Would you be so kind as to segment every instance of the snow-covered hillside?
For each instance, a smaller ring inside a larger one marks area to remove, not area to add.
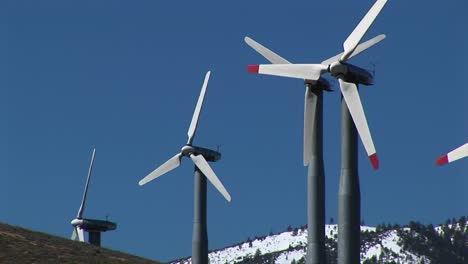
[[[289,264],[294,260],[297,262],[304,257],[306,253],[307,237],[307,229],[298,228],[293,230],[244,242],[237,245],[214,251],[209,254],[210,264],[240,263],[249,258],[253,258],[257,255],[265,255],[275,253],[274,259],[274,263],[281,264]],[[404,252],[397,243],[399,239],[395,231],[388,231],[377,243],[366,245],[366,251],[361,253],[362,262],[375,256],[377,259],[382,255],[383,251],[394,253],[402,263],[411,263],[406,261],[410,260],[416,263],[425,263],[424,259],[408,252]],[[338,229],[337,225],[325,225],[325,236],[335,241]],[[375,227],[362,226],[360,231],[375,232]],[[190,258],[176,262],[172,264],[187,264],[192,262]]]
[[[209,254],[210,264],[240,263],[255,257],[270,255],[268,263],[289,264],[294,260],[298,262],[306,255],[307,235],[307,228],[299,228],[241,243],[233,246],[218,250],[213,251]],[[390,260],[390,258],[398,263],[422,263],[426,264],[431,263],[423,256],[417,256],[416,254],[403,250],[399,244],[400,238],[395,230],[390,230],[379,233],[377,238],[370,241],[366,241],[362,248],[361,257],[361,263],[367,260],[374,259]],[[330,239],[336,243],[337,225],[326,225],[325,233],[327,238]],[[376,228],[372,227],[362,226],[361,231],[370,234],[375,234]],[[191,263],[191,259],[190,258],[174,262],[171,264],[186,264]]]

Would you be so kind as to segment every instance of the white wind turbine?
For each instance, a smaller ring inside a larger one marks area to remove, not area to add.
[[[194,186],[194,214],[192,244],[192,264],[204,264],[208,263],[208,248],[206,195],[206,179],[208,179],[227,201],[231,201],[230,195],[212,169],[209,165],[207,161],[215,162],[220,159],[221,155],[219,152],[212,150],[192,145],[197,127],[199,116],[201,111],[208,82],[210,75],[210,71],[208,71],[205,77],[204,81],[187,134],[188,138],[187,143],[182,147],[180,152],[175,155],[140,181],[138,185],[143,185],[164,174],[178,167],[180,164],[182,157],[189,157],[195,165]]]
[[[374,169],[378,169],[379,162],[364,112],[358,91],[358,84],[373,85],[373,77],[371,72],[346,62],[352,57],[360,53],[384,39],[386,35],[380,35],[359,45],[359,43],[388,0],[377,0],[343,44],[344,52],[324,61],[320,64],[293,64],[248,37],[245,38],[246,43],[274,64],[248,65],[248,72],[287,77],[296,78],[305,80],[306,86],[304,113],[304,143],[303,150],[304,165],[308,167],[308,226],[307,263],[316,264],[325,262],[324,227],[325,208],[323,160],[322,147],[322,95],[324,90],[329,90],[329,83],[321,75],[328,73],[339,81],[341,91],[345,104],[342,103],[342,152],[341,171],[339,191],[339,212],[338,263],[360,263],[360,235],[359,231],[360,217],[360,200],[359,179],[357,171],[357,131]]]
[[[107,220],[103,220],[84,218],[83,217],[90,182],[94,163],[95,157],[95,149],[93,149],[92,155],[84,191],[81,203],[76,217],[71,222],[72,226],[74,227],[71,238],[73,240],[77,239],[82,242],[86,241],[85,240],[84,235],[84,231],[88,231],[88,239],[89,243],[97,246],[101,246],[101,232],[104,232],[116,229],[117,225],[116,223]]]
[[[170,171],[176,168],[180,165],[182,157],[189,157],[197,168],[201,171],[214,186],[224,197],[229,202],[231,201],[231,197],[219,179],[209,165],[206,159],[210,159],[216,158],[213,162],[220,158],[219,153],[205,148],[194,146],[192,145],[197,127],[199,117],[203,104],[203,102],[207,86],[210,76],[210,70],[206,74],[199,98],[187,133],[188,137],[187,143],[182,147],[180,152],[175,155],[163,164],[157,168],[141,180],[139,181],[139,185],[141,186]]]

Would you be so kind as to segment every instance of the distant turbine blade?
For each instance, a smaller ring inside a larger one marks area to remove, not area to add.
[[[211,168],[205,159],[202,155],[197,155],[191,154],[190,157],[194,163],[198,168],[214,186],[224,197],[229,203],[231,201],[231,197],[227,190],[226,190],[224,186]]]
[[[94,147],[92,154],[91,161],[88,172],[87,179],[83,195],[82,200],[80,207],[78,211],[77,218],[80,219],[81,219],[84,211],[87,195],[88,190],[91,176],[94,162],[95,156],[95,149]]]
[[[146,177],[139,181],[139,185],[141,186],[166,173],[176,168],[180,165],[180,162],[182,155],[181,153],[178,153],[171,158],[152,172],[146,176]]]
[[[350,59],[378,43],[387,37],[386,36],[385,34],[381,34],[369,40],[358,45],[354,51],[348,58],[349,59]],[[329,65],[339,60],[343,55],[343,52],[339,54],[334,56],[322,62],[323,65]]]
[[[339,80],[341,91],[355,125],[365,149],[370,159],[374,169],[378,169],[379,165],[377,155],[369,129],[360,98],[356,84],[352,83],[345,82],[340,78]]]
[[[465,143],[465,144],[459,147],[445,155],[441,157],[437,160],[437,164],[439,165],[443,165],[460,159],[468,156],[468,143]]]
[[[207,86],[210,76],[210,72],[209,70],[206,74],[202,88],[198,99],[194,113],[192,119],[187,135],[188,135],[188,139],[187,144],[191,145],[195,134],[198,122],[200,112],[201,112],[202,107],[205,94]]]
[[[78,235],[79,241],[84,242],[84,230],[78,226],[76,229]]]
[[[73,231],[71,236],[71,240],[75,240],[77,236],[76,228],[74,226]]]
[[[245,37],[244,39],[247,44],[256,51],[264,57],[269,61],[274,64],[291,64],[290,62],[280,56],[264,46],[250,38],[249,37]]]
[[[327,66],[320,64],[262,64],[258,65],[248,65],[248,71],[252,73],[256,73],[270,75],[285,77],[304,79],[313,80],[318,80],[321,74],[327,70]]]
[[[313,130],[315,122],[315,115],[317,107],[317,96],[311,91],[311,87],[307,84],[305,93],[304,102],[304,144],[303,148],[304,152],[303,156],[304,162],[304,166],[309,165],[311,156],[312,148],[312,138],[314,132]]]
[[[364,35],[372,24],[387,2],[387,0],[377,0],[371,8],[356,27],[346,40],[343,45],[344,53],[340,60],[344,62],[349,58],[361,40]]]

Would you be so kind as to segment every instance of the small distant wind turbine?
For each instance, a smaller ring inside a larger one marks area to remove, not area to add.
[[[143,185],[164,174],[178,167],[183,156],[188,157],[193,161],[195,168],[194,201],[194,219],[192,245],[192,263],[197,264],[201,264],[208,263],[208,243],[206,217],[206,180],[207,178],[229,203],[232,200],[230,195],[212,169],[209,165],[207,161],[215,162],[220,159],[221,154],[216,151],[192,145],[197,127],[199,116],[201,111],[208,82],[210,75],[210,71],[208,71],[205,77],[204,81],[187,134],[189,139],[186,144],[182,147],[181,151],[171,158],[140,181],[139,186]]]
[[[88,219],[83,217],[88,190],[92,172],[95,156],[95,149],[93,149],[92,156],[85,187],[83,195],[81,204],[78,211],[77,217],[70,222],[74,228],[71,238],[74,241],[77,237],[79,241],[84,242],[84,231],[87,231],[89,236],[89,243],[100,247],[101,239],[101,233],[106,231],[115,230],[117,226],[116,223],[111,222],[106,220]]]
[[[451,151],[445,155],[441,156],[437,161],[438,166],[439,165],[443,165],[460,159],[468,156],[468,143],[465,143],[465,144]]]

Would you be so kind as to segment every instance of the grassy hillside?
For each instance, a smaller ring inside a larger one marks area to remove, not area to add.
[[[0,223],[0,263],[35,263],[39,264],[46,263],[58,263],[62,264],[77,263],[85,263],[90,264],[94,263],[105,264],[120,264],[124,263],[141,264],[155,264],[160,263],[153,261],[111,250],[97,247],[88,244],[70,240],[38,232],[32,231],[22,228]]]

